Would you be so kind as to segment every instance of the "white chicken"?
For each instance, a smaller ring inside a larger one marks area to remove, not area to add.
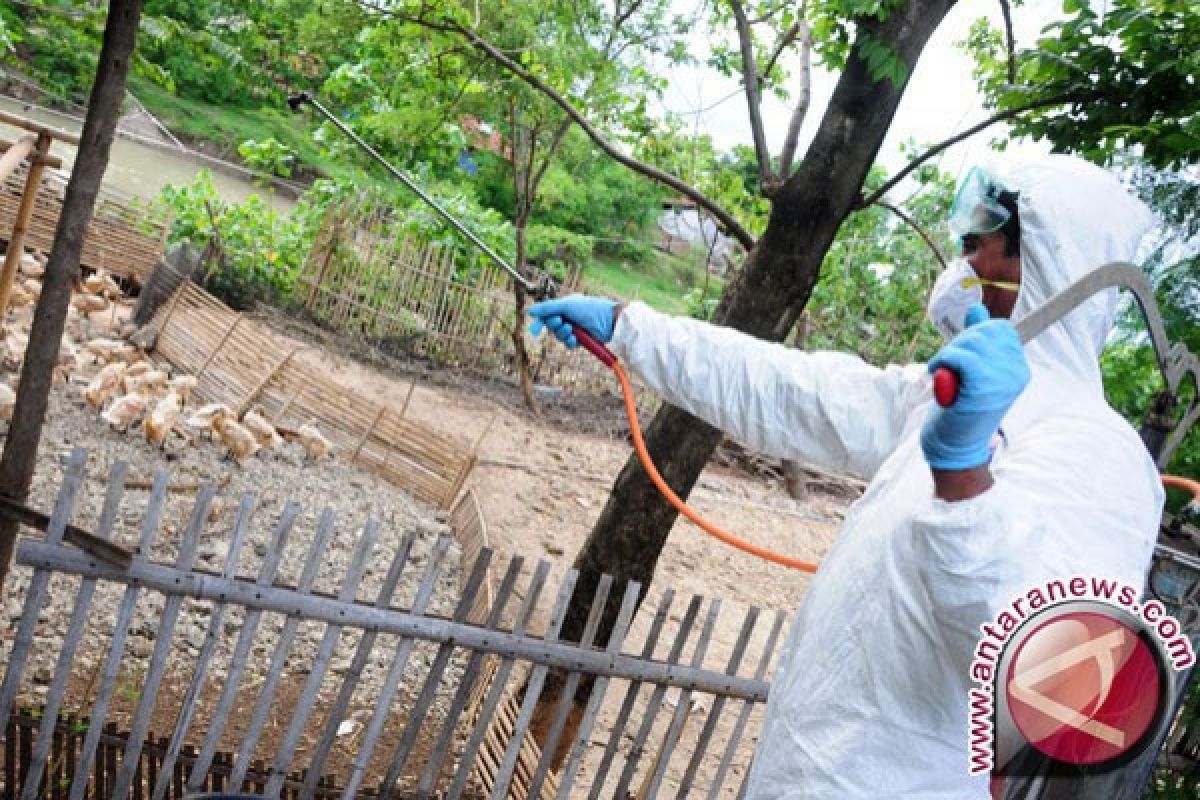
[[[307,424],[297,429],[297,437],[309,457],[314,460],[318,460],[331,452],[332,445],[313,424]]]
[[[101,416],[113,427],[123,431],[128,430],[129,426],[144,412],[147,404],[147,398],[143,393],[133,392],[118,398]]]
[[[201,407],[188,416],[184,423],[188,428],[199,431],[215,431],[216,421],[233,418],[233,412],[223,403],[213,403]]]
[[[231,418],[223,415],[214,420],[213,429],[217,434],[230,453],[239,463],[255,454],[259,448],[258,441],[249,430]]]
[[[179,394],[176,390],[172,389],[157,403],[152,411],[143,421],[143,432],[147,441],[160,447],[165,447],[166,440],[182,413],[183,405]]]
[[[192,375],[180,375],[168,382],[168,386],[178,392],[184,405],[188,403],[192,393],[198,386],[198,379]]]
[[[126,364],[120,361],[107,364],[94,376],[84,391],[83,395],[86,402],[94,408],[101,409],[118,388],[127,368]]]
[[[283,440],[273,425],[260,413],[253,408],[245,413],[241,422],[254,435],[260,446],[267,448],[277,448],[283,444]]]
[[[23,361],[28,342],[28,335],[15,331],[8,331],[4,338],[3,365],[6,369],[16,371]]]
[[[7,420],[11,420],[16,400],[16,393],[13,388],[0,381],[0,418]]]
[[[131,375],[132,367],[127,371],[124,380],[126,392],[141,392],[150,393],[165,386],[169,376],[164,370],[152,369],[139,371]]]
[[[121,353],[127,348],[132,349],[130,345],[120,340],[102,337],[98,337],[89,340],[83,345],[84,349],[98,361],[111,362],[119,358]]]
[[[19,269],[20,273],[28,277],[40,279],[43,277],[45,270],[45,261],[39,259],[31,253],[22,253],[19,263]]]
[[[110,308],[110,301],[103,296],[81,293],[73,296],[70,304],[83,314],[89,314],[106,311]]]

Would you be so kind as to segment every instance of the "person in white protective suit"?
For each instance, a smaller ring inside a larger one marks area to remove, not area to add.
[[[1117,310],[1116,289],[1095,296],[1022,348],[1010,321],[999,318],[966,327],[928,364],[876,368],[849,354],[795,351],[707,323],[662,315],[637,302],[618,308],[611,301],[577,296],[536,304],[530,314],[570,345],[576,323],[604,341],[654,392],[763,452],[865,477],[869,484],[813,580],[781,654],[749,783],[748,798],[920,798],[954,800],[989,797],[988,778],[968,775],[968,695],[970,662],[984,624],[1031,586],[1072,575],[1103,575],[1141,588],[1149,565],[1164,497],[1154,464],[1134,430],[1105,403],[1097,359]],[[1114,260],[1130,261],[1153,219],[1146,208],[1105,171],[1072,157],[1051,156],[998,178],[976,170],[962,186],[951,222],[965,238],[964,257],[942,275],[931,296],[931,315],[949,334],[987,314],[967,308],[981,296],[991,316],[1018,320],[1089,271]],[[945,410],[932,401],[930,371],[939,363],[954,367],[961,381],[959,400]]]

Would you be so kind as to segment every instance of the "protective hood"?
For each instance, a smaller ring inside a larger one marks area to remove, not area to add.
[[[1052,156],[1012,169],[1006,176],[1005,184],[1017,191],[1021,238],[1021,287],[1012,317],[1015,323],[1084,275],[1112,261],[1135,261],[1141,240],[1155,222],[1152,213],[1110,173],[1086,161],[1071,156]],[[1035,373],[1052,369],[1058,378],[1071,377],[1102,391],[1098,359],[1118,311],[1118,290],[1110,289],[1093,297],[1026,345],[1026,354]]]

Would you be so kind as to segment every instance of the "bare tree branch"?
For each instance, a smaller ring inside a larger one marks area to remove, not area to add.
[[[767,145],[762,118],[759,74],[754,52],[754,43],[753,34],[743,6],[740,0],[728,0],[735,19],[742,60],[743,80],[751,129],[760,173],[760,181],[765,193],[774,189],[778,182],[772,164],[770,152]]]
[[[793,24],[779,39],[775,48],[762,71],[764,78],[769,75],[775,66],[785,49],[794,41],[801,31],[801,26],[805,23],[801,20]]]
[[[406,18],[381,8],[381,13],[438,30],[463,36],[477,49],[536,89],[561,108],[606,155],[630,169],[670,188],[690,199],[717,219],[729,234],[748,250],[754,247],[755,239],[737,220],[731,213],[697,189],[675,176],[620,151],[568,101],[546,83],[530,73],[490,43],[471,30],[452,23],[438,23],[427,20]]]
[[[947,263],[944,256],[933,240],[925,230],[918,225],[912,217],[898,207],[885,200],[879,199],[875,204],[891,212],[916,231],[940,263],[943,270],[947,269]]]
[[[860,199],[855,208],[860,210],[874,204],[886,193],[922,164],[951,146],[998,122],[1010,119],[1030,110],[1061,104],[1070,101],[1082,102],[1089,97],[1081,93],[1069,92],[1039,99],[1015,108],[1000,112],[953,136],[931,147],[922,154],[908,163],[899,173],[870,195]]]
[[[779,173],[785,181],[790,176],[798,143],[799,134],[811,103],[811,57],[812,41],[811,30],[805,21],[797,22],[800,45],[800,67],[798,79],[798,94],[780,156]]]
[[[1008,56],[1007,71],[1008,69],[1008,81],[1010,85],[1016,85],[1016,61],[1015,40],[1009,0],[999,0],[1005,27],[1006,41]]]

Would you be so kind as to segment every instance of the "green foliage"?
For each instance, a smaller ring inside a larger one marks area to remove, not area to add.
[[[1068,17],[1048,25],[1034,48],[1018,52],[1016,85],[1008,84],[1007,60],[998,35],[981,22],[973,29],[966,45],[978,58],[977,80],[989,104],[1001,110],[1019,107],[1040,99],[1070,94],[1072,102],[1022,114],[1013,122],[1014,133],[1049,140],[1058,150],[1072,151],[1104,164],[1123,151],[1138,146],[1146,162],[1161,167],[1194,164],[1200,156],[1200,97],[1194,81],[1200,72],[1200,4],[1165,0],[1065,0],[1063,8]]]
[[[250,168],[261,170],[267,173],[281,177],[290,177],[296,161],[296,153],[289,147],[283,144],[273,137],[260,141],[249,139],[242,142],[238,147],[239,153]]]
[[[573,233],[558,227],[531,223],[526,232],[527,261],[548,272],[557,280],[564,280],[572,269],[583,267],[592,255],[594,243],[590,237]]]
[[[687,315],[693,318],[706,321],[711,319],[719,301],[719,293],[714,293],[710,287],[699,286],[691,289],[684,294],[683,299],[687,309]]]
[[[304,197],[297,210],[289,216],[282,216],[255,194],[242,203],[229,203],[219,198],[208,171],[201,171],[190,185],[165,187],[159,199],[171,209],[173,223],[168,239],[169,245],[188,240],[201,249],[212,242],[214,225],[218,232],[218,257],[206,265],[202,284],[235,309],[251,309],[256,302],[278,302],[289,295],[294,279],[310,248],[321,212],[336,193],[326,181]]]

